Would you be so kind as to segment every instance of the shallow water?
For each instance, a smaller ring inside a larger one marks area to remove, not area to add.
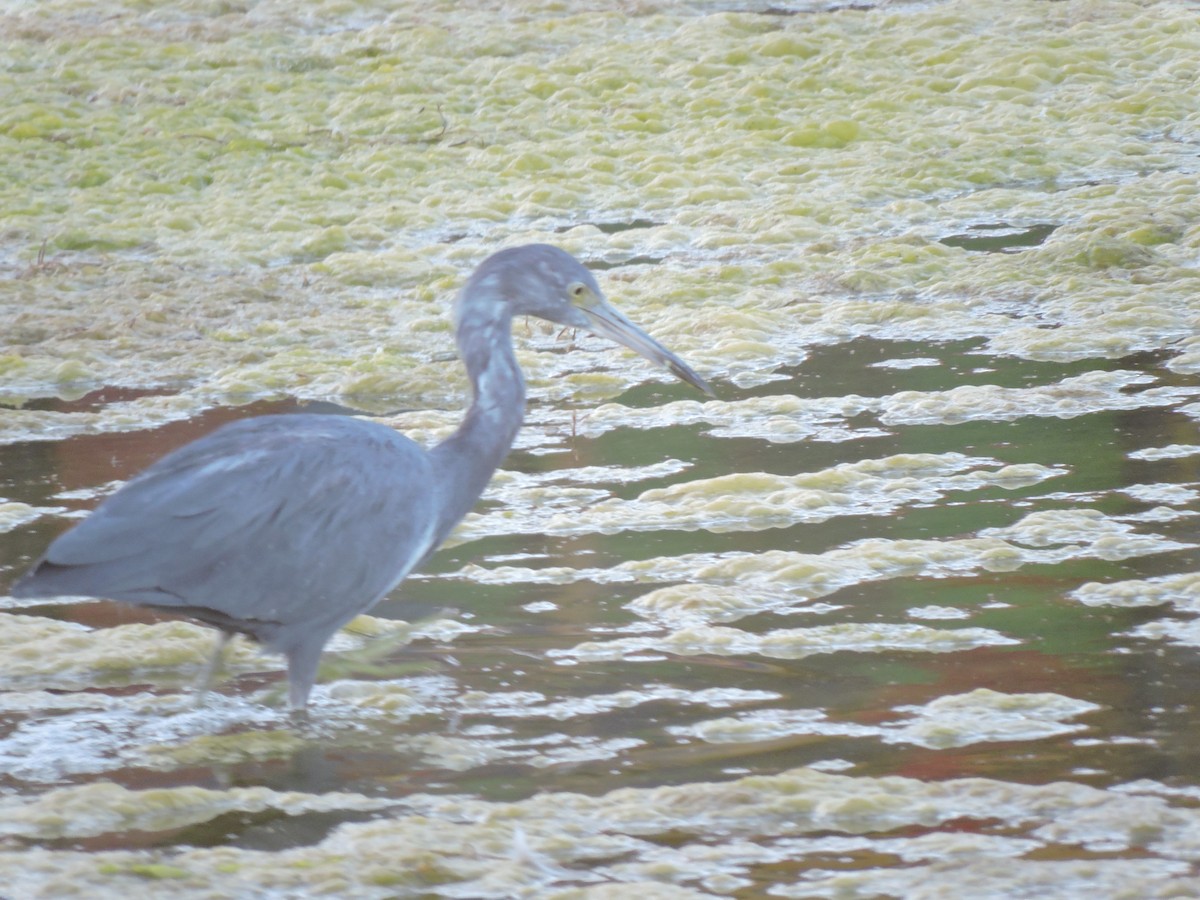
[[[405,5],[178,4],[170,10],[62,1],[32,16],[10,11],[3,87],[18,99],[0,123],[0,316],[0,592],[77,516],[161,454],[235,417],[302,410],[375,416],[428,444],[456,423],[464,385],[452,352],[447,304],[469,269],[498,245],[551,239],[589,261],[614,302],[713,380],[714,401],[594,339],[518,322],[514,338],[531,387],[526,429],[480,505],[421,573],[336,639],[305,725],[282,712],[281,662],[236,641],[226,682],[197,709],[190,689],[212,645],[210,631],[110,602],[0,603],[0,892],[6,895],[583,897],[1172,896],[1200,894],[1196,711],[1200,372],[1195,88],[1200,30],[1187,3],[835,4],[648,4],[621,12],[548,3]]]
[[[597,424],[585,416],[572,437],[565,409],[535,406],[533,422],[559,421],[556,453],[516,451],[455,544],[374,611],[381,618],[459,613],[426,625],[427,637],[317,688],[312,724],[295,730],[280,710],[278,662],[239,656],[234,677],[203,710],[190,710],[186,691],[208,648],[202,629],[162,624],[138,631],[155,618],[109,603],[23,608],[20,615],[48,617],[38,643],[8,628],[5,762],[13,853],[48,852],[78,872],[94,850],[182,848],[166,858],[196,884],[216,878],[198,847],[328,854],[350,821],[375,830],[428,814],[493,845],[491,867],[517,867],[494,885],[477,882],[452,848],[440,876],[469,883],[461,897],[651,877],[719,893],[775,884],[823,897],[846,868],[883,893],[905,893],[911,865],[967,859],[961,878],[985,878],[980,862],[1055,851],[1069,858],[1188,857],[1131,831],[1129,803],[1152,804],[1151,832],[1190,809],[1198,746],[1192,686],[1199,659],[1188,627],[1200,580],[1194,571],[1196,446],[1164,451],[1192,426],[1173,404],[1055,415],[1037,402],[1046,387],[1080,375],[1080,365],[1018,364],[980,356],[970,344],[857,340],[819,353],[787,379],[747,391],[721,385],[700,426],[637,421],[682,390],[633,388]],[[710,409],[795,399],[799,419],[806,400],[936,394],[973,380],[1002,385],[1026,398],[1025,415],[885,427],[878,414],[858,412],[825,424],[867,435],[784,443],[748,434],[716,435],[731,418]],[[258,403],[157,430],[5,447],[6,492],[32,505],[90,506],[51,489],[110,483],[225,417],[282,410]],[[1200,391],[1198,378],[1163,375],[1162,357],[1141,355],[1087,370],[1152,378],[1186,396]],[[51,515],[6,534],[4,564],[14,570],[61,526]],[[604,809],[527,808],[528,803],[579,794]],[[168,803],[93,794],[99,790],[179,791]],[[1051,834],[1064,810],[1095,817],[1082,833]],[[972,797],[982,786],[1019,792],[1005,805]],[[898,883],[882,877],[880,854],[906,860]],[[770,815],[757,808],[794,796],[804,809]],[[1106,792],[1063,800],[1064,782]],[[1143,861],[1109,875],[1116,886],[1142,872]],[[401,875],[418,863],[411,848],[405,862],[377,863]],[[750,808],[730,810],[731,784]],[[897,788],[877,779],[897,775],[916,780]],[[889,801],[895,792],[915,794],[899,809]],[[991,363],[991,378],[963,378]],[[144,864],[121,856],[120,871]]]

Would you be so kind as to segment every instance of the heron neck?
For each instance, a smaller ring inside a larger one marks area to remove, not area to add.
[[[457,333],[459,353],[466,366],[472,389],[472,401],[463,421],[455,433],[431,451],[438,486],[443,499],[435,547],[439,544],[475,504],[495,471],[509,452],[523,421],[525,405],[525,384],[512,347],[511,320],[506,307],[496,303],[485,313],[463,314]]]

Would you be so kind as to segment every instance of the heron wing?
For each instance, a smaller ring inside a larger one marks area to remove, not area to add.
[[[277,627],[300,623],[334,628],[373,604],[400,581],[430,549],[437,496],[426,451],[383,425],[346,417],[297,415],[264,417],[233,423],[168,455],[119,490],[77,527],[58,538],[30,574],[13,591],[26,596],[89,595],[173,609],[269,640]]]

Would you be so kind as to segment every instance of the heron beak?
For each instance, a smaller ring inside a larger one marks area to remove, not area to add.
[[[587,319],[587,328],[595,334],[608,338],[630,349],[649,360],[666,368],[681,380],[695,387],[710,397],[717,396],[707,382],[677,356],[656,341],[617,310],[601,300],[584,307],[578,307]]]

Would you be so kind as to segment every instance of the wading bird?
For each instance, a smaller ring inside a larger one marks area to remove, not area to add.
[[[287,657],[290,707],[306,708],[324,645],[341,626],[374,605],[435,551],[475,503],[513,443],[525,413],[525,383],[512,348],[511,327],[514,316],[531,315],[607,337],[666,367],[680,379],[711,395],[711,388],[691,368],[607,303],[593,275],[569,253],[549,245],[529,245],[496,252],[478,267],[459,294],[455,307],[457,345],[474,393],[461,427],[429,451],[384,425],[350,417],[305,414],[257,417],[232,423],[165,456],[104,501],[87,519],[55,540],[42,558],[11,589],[16,597],[89,596],[123,601],[196,619],[221,631],[214,666],[228,638],[240,633]]]

